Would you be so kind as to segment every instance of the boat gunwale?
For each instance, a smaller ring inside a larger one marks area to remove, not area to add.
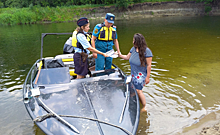
[[[35,69],[33,68],[38,65],[36,64],[41,61],[43,58],[43,38],[47,35],[60,35],[73,34],[71,33],[42,33],[41,36],[41,55],[40,59],[37,60],[30,69],[26,77],[25,81],[23,85],[23,97],[25,100],[25,94],[26,94],[28,89],[27,87],[27,83],[28,79],[30,76],[31,75],[31,71]],[[139,98],[137,94],[137,92],[134,88],[135,96],[136,94],[137,104],[137,110],[135,120],[135,124],[133,125],[132,134],[136,134],[139,123],[140,115],[140,113]],[[114,67],[118,69],[119,74],[123,75],[121,77],[117,76],[119,77],[108,76],[108,81],[110,78],[119,79],[117,80],[125,79],[127,75],[119,68],[116,65],[112,64]],[[41,122],[33,122],[46,134],[50,135],[53,133],[47,129]],[[91,81],[104,80],[106,79],[107,81],[106,77],[102,77],[99,76],[95,77],[91,77],[94,79],[89,78],[79,79],[82,81],[77,80],[77,82],[85,81],[87,80]],[[32,119],[33,121],[35,116],[29,105],[29,103],[26,103],[24,102],[25,107],[28,113]],[[56,85],[58,86],[65,85],[70,84],[68,85],[75,83],[76,78],[75,80],[71,80],[69,83],[55,84],[45,84],[45,86],[52,86]],[[33,85],[33,83],[36,78],[34,78],[31,82]],[[33,87],[37,87],[42,85],[35,85]],[[36,101],[35,97],[32,98]],[[32,85],[30,86],[32,87]]]

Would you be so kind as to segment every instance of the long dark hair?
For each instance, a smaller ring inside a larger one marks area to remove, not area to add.
[[[134,37],[134,43],[133,43],[135,48],[138,48],[140,61],[141,62],[141,66],[146,66],[147,62],[146,61],[145,54],[147,46],[147,44],[143,35],[139,33],[135,33],[133,39]]]

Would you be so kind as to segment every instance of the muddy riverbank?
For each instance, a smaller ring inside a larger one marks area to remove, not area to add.
[[[89,14],[86,16],[91,18],[92,19],[99,18],[103,18],[105,15],[105,13],[110,12],[116,15],[116,19],[118,20],[123,19],[130,19],[138,17],[138,18],[142,17],[143,18],[156,17],[175,16],[202,16],[206,15],[213,16],[219,16],[220,14],[220,2],[216,3],[212,5],[207,5],[203,3],[200,3],[187,1],[185,2],[163,2],[151,3],[149,2],[136,4],[130,5],[127,9],[123,9],[117,8],[114,6],[99,7],[90,9],[86,9],[89,10]],[[210,12],[206,13],[206,7],[209,6],[213,9]]]

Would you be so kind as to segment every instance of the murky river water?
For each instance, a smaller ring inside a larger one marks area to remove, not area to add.
[[[220,99],[220,74],[219,70],[220,64],[220,17],[167,17],[165,18],[155,18],[128,20],[115,22],[117,28],[121,52],[126,55],[132,46],[132,40],[134,33],[140,33],[144,35],[148,44],[154,55],[152,65],[152,69],[150,83],[143,89],[147,102],[148,113],[140,115],[140,121],[137,135],[183,134],[183,133],[196,128],[198,124],[213,121],[219,121]],[[0,95],[0,134],[23,135],[28,135],[32,134],[39,135],[44,134],[32,121],[25,109],[22,99],[22,87],[27,73],[32,65],[40,56],[40,43],[41,33],[51,33],[72,32],[76,27],[75,23],[58,23],[56,24],[5,26],[0,26]],[[44,56],[53,56],[62,53],[63,44],[69,36],[48,36],[44,45]],[[113,62],[120,67],[125,73],[129,74],[130,68],[128,61],[117,58]],[[98,21],[90,20],[92,29]]]

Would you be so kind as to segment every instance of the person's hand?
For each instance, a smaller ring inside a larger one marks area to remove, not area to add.
[[[120,53],[119,52],[118,57],[121,57],[123,55]]]
[[[93,53],[93,58],[97,58],[97,53]]]
[[[146,77],[145,80],[145,84],[148,84],[150,81],[148,77]]]
[[[105,57],[110,57],[105,53],[103,53],[104,58]]]
[[[122,54],[118,54],[118,57],[122,56],[120,55]]]

